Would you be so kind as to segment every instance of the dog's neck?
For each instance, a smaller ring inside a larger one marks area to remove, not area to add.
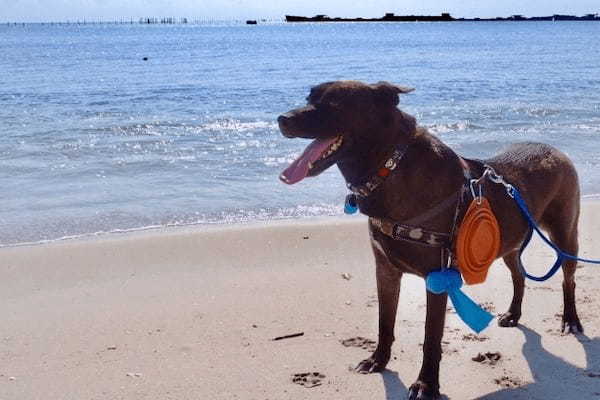
[[[451,149],[434,136],[428,133],[424,128],[416,127],[411,131],[407,131],[406,126],[394,121],[395,132],[375,136],[386,139],[374,144],[371,149],[350,160],[342,160],[338,165],[347,183],[351,185],[361,184],[364,180],[377,173],[378,169],[398,146],[408,146],[405,154],[393,172],[368,196],[358,198],[358,203],[361,213],[372,217],[393,219],[399,221],[410,219],[423,213],[462,188],[464,177],[460,159]]]
[[[416,129],[416,123],[413,117],[398,110],[393,116],[393,120],[385,126],[381,128],[381,132],[372,132],[369,143],[361,143],[357,145],[352,157],[338,161],[338,166],[348,185],[361,185],[376,174],[378,169],[390,158],[396,149],[405,149],[414,139],[417,134]]]

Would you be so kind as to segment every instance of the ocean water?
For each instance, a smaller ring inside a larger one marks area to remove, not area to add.
[[[6,246],[83,235],[169,225],[206,224],[341,214],[345,186],[336,168],[290,187],[279,182],[278,175],[303,149],[307,141],[284,139],[277,129],[276,116],[303,103],[310,87],[325,80],[356,79],[371,82],[383,80],[416,87],[415,93],[401,97],[401,106],[461,154],[470,157],[489,157],[510,142],[536,140],[556,145],[572,157],[579,171],[583,192],[588,198],[599,195],[600,186],[600,23],[592,22],[488,23],[375,23],[221,25],[50,25],[0,26],[0,246]]]

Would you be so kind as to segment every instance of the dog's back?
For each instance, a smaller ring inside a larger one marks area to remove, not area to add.
[[[518,188],[538,223],[549,232],[556,239],[564,235],[576,237],[580,203],[580,193],[577,173],[573,164],[565,154],[550,145],[539,143],[521,143],[512,145],[505,151],[484,162],[491,166],[509,182]],[[520,221],[519,226],[523,227],[525,222],[518,213],[512,213],[512,219],[507,215],[500,219],[505,226],[503,234],[506,250],[514,246],[514,241],[510,239],[515,236],[512,228],[515,218]],[[503,204],[493,208],[500,210],[507,209],[515,211],[515,205],[506,204],[514,202],[506,193],[500,185],[495,186],[491,202]]]

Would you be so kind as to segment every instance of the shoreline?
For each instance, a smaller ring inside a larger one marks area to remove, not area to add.
[[[206,222],[194,223],[165,225],[161,226],[157,225],[136,228],[124,229],[116,229],[112,231],[104,231],[74,235],[68,235],[60,238],[37,241],[0,245],[0,252],[4,249],[44,246],[59,243],[98,241],[116,239],[120,238],[125,239],[138,236],[151,235],[158,235],[199,234],[217,231],[256,229],[289,225],[317,225],[331,223],[352,223],[351,221],[363,220],[366,222],[367,217],[362,215],[352,216],[347,216],[343,215],[323,216],[289,217],[233,222],[226,222],[228,221],[205,223]]]
[[[138,235],[183,234],[216,230],[254,228],[268,227],[272,225],[301,224],[321,224],[329,222],[334,222],[355,221],[361,219],[366,221],[367,217],[363,215],[354,215],[350,216],[342,214],[336,215],[272,218],[244,221],[232,222],[222,221],[206,223],[206,222],[163,225],[155,225],[135,228],[121,229],[63,236],[58,238],[36,241],[5,244],[0,244],[0,252],[4,249],[50,245],[57,243],[76,241],[88,241],[112,239]],[[584,195],[581,200],[582,208],[587,204],[600,204],[600,194],[593,194],[591,195]]]

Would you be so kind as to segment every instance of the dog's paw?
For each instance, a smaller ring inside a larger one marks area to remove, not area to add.
[[[562,333],[566,335],[571,334],[576,334],[583,333],[583,328],[578,317],[576,316],[572,318],[567,318],[563,317],[562,322]]]
[[[380,372],[384,370],[389,360],[389,357],[378,357],[375,353],[370,357],[362,361],[356,366],[354,370],[359,373],[363,374],[367,374],[371,373]]]
[[[511,312],[507,312],[499,316],[498,321],[498,325],[501,327],[514,327],[518,326],[518,323],[521,316],[520,314],[514,314]]]
[[[439,390],[434,390],[430,389],[430,386],[425,383],[421,381],[417,381],[410,386],[408,394],[408,400],[435,400],[440,398]]]

